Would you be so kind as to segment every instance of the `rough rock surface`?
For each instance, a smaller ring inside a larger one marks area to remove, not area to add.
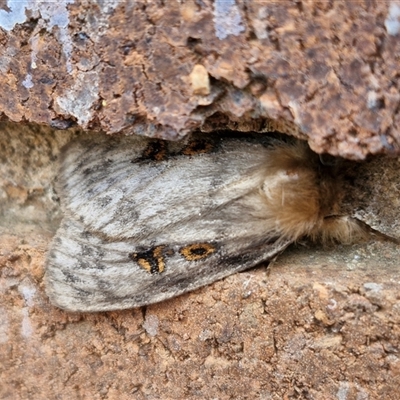
[[[44,292],[43,281],[45,253],[59,221],[59,207],[53,185],[56,174],[55,163],[60,147],[80,132],[60,131],[18,124],[1,123],[0,131],[0,400],[95,399],[289,399],[354,400],[397,399],[400,382],[400,318],[398,245],[385,242],[371,242],[354,246],[324,249],[303,243],[289,249],[270,266],[263,265],[183,296],[156,305],[120,312],[90,314],[66,313],[50,305]],[[345,207],[380,230],[399,237],[398,213],[400,193],[399,160],[380,157],[366,163],[353,165],[354,175]]]
[[[327,249],[301,244],[288,250],[271,266],[264,265],[161,304],[121,312],[90,314],[68,314],[51,306],[43,290],[44,256],[61,216],[54,183],[58,150],[79,131],[54,131],[34,125],[0,123],[0,400],[74,399],[297,399],[346,400],[397,399],[400,380],[400,318],[398,245],[377,242]],[[0,0],[0,118],[17,122],[28,121],[63,129],[73,126],[110,133],[121,132],[176,139],[197,128],[207,131],[227,127],[240,130],[264,130],[272,125],[306,138],[314,150],[356,159],[379,153],[398,154],[400,148],[399,67],[400,3],[396,1],[241,1],[237,0],[137,1],[118,2],[61,0],[56,2]],[[365,164],[355,166],[345,203],[346,210],[382,231],[400,238],[398,216],[400,189],[398,158],[377,158]]]
[[[269,119],[291,122],[309,141],[314,150],[360,160],[368,154],[399,152],[400,145],[399,124],[400,120],[399,101],[400,2],[394,1],[241,1],[237,0],[137,1],[118,2],[65,0],[54,2],[8,0],[0,2],[0,111],[5,118],[15,121],[30,121],[65,128],[75,123],[87,129],[101,129],[111,133],[122,131],[172,139],[181,137],[189,131],[217,121],[262,125]]]

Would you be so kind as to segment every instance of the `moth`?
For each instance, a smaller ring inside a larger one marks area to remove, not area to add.
[[[220,132],[209,134],[194,134],[184,142],[171,142],[134,136],[112,137],[97,135],[82,136],[68,145],[62,152],[57,189],[65,215],[49,249],[46,268],[46,290],[52,304],[70,311],[101,311],[131,308],[158,302],[179,295],[274,258],[290,244],[304,237],[324,242],[348,243],[366,235],[367,228],[359,221],[339,214],[341,178],[335,165],[323,165],[319,156],[311,151],[306,142],[274,136]]]

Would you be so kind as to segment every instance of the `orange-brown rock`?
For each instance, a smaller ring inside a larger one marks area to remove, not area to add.
[[[132,133],[177,140],[195,128],[208,131],[219,128],[262,130],[270,119],[307,140],[315,151],[361,160],[371,154],[400,154],[399,103],[400,4],[395,1],[260,1],[218,0],[95,2],[91,0],[46,2],[0,0],[0,118],[20,124],[0,123],[0,400],[73,399],[319,399],[328,400],[397,399],[400,380],[400,322],[398,245],[373,241],[355,246],[324,249],[301,243],[288,250],[271,266],[264,265],[161,304],[120,312],[89,314],[68,314],[50,305],[43,289],[44,256],[62,215],[54,185],[57,157],[62,146],[80,132],[65,129],[72,126],[111,133]],[[399,159],[376,158],[355,168],[345,206],[357,216],[379,230],[399,237]],[[58,129],[28,125],[27,121]]]
[[[173,139],[179,138],[194,128],[201,128],[211,116],[218,115],[232,121],[251,122],[268,118],[289,120],[306,136],[314,150],[361,160],[368,154],[399,152],[399,63],[397,55],[400,50],[400,7],[397,2],[339,1],[292,1],[262,2],[230,0],[170,2],[104,2],[63,0],[55,3],[47,2],[10,1],[0,9],[0,71],[0,111],[5,118],[15,121],[30,121],[62,128],[75,124],[87,129],[101,129],[111,133],[122,131]],[[201,67],[203,81],[193,89],[193,71]]]
[[[275,399],[396,399],[399,385],[400,315],[398,245],[375,241],[348,247],[342,246],[325,249],[305,243],[289,249],[270,266],[263,265],[183,296],[151,306],[119,312],[84,314],[70,314],[51,306],[45,294],[43,280],[45,254],[60,219],[60,210],[53,184],[56,177],[56,162],[60,147],[78,133],[70,131],[55,131],[34,126],[1,123],[0,128],[0,363],[0,398],[5,400],[102,398],[107,399],[192,399],[203,398],[236,399],[262,398]],[[354,167],[354,175],[346,201],[359,217],[382,231],[399,237],[398,215],[399,197],[399,160],[380,158]]]

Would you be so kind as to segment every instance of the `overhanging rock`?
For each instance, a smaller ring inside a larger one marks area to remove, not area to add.
[[[400,2],[313,2],[291,1],[261,2],[228,0],[171,2],[106,2],[64,0],[53,2],[7,0],[0,10],[0,80],[2,88],[0,95],[0,111],[4,119],[35,122],[63,129],[73,124],[89,129],[100,129],[110,133],[125,132],[176,140],[194,129],[209,130],[222,125],[239,129],[263,130],[267,126],[290,126],[289,132],[307,138],[313,150],[355,159],[378,153],[398,153],[400,138],[398,126],[400,118],[399,101]]]

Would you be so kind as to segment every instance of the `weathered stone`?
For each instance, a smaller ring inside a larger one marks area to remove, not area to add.
[[[259,398],[274,399],[397,399],[400,380],[400,318],[398,245],[385,242],[372,242],[346,247],[327,248],[300,244],[289,249],[270,266],[262,265],[250,271],[238,274],[196,291],[156,305],[119,312],[88,314],[64,312],[50,305],[44,291],[43,280],[45,254],[59,221],[60,214],[58,200],[52,184],[56,178],[55,162],[61,146],[80,133],[73,131],[54,131],[36,126],[2,123],[0,130],[0,398],[5,400],[102,398],[113,399],[196,399],[200,398],[237,399]],[[399,237],[398,213],[399,199],[399,160],[380,157],[363,164],[351,164],[352,175],[344,210],[355,210],[356,215],[382,231]]]
[[[193,69],[190,75],[190,81],[192,85],[192,89],[194,94],[206,96],[210,94],[210,85],[208,73],[204,66],[200,65],[201,64],[196,64]]]
[[[265,2],[227,0],[171,2],[104,2],[63,0],[58,2],[20,1],[7,0],[0,10],[0,82],[3,90],[0,94],[0,111],[5,118],[15,121],[31,121],[63,128],[73,123],[88,129],[101,129],[110,133],[122,132],[176,139],[197,128],[210,125],[208,120],[216,114],[232,122],[254,125],[258,121],[269,118],[293,122],[309,141],[314,150],[360,160],[369,154],[399,152],[399,63],[397,55],[400,50],[400,6],[395,2],[293,2],[289,1]],[[203,65],[211,83],[193,91],[191,75],[196,65]]]
[[[89,314],[68,314],[50,305],[43,289],[44,256],[60,219],[60,210],[53,184],[56,172],[55,164],[60,147],[79,132],[2,123],[0,129],[0,399],[184,399],[210,398],[227,399],[397,399],[400,380],[400,322],[398,248],[393,243],[379,242],[327,249],[301,244],[288,250],[269,268],[262,266],[161,304],[120,312]],[[289,2],[263,2],[231,0],[169,2],[19,1],[0,1],[0,110],[3,120],[30,121],[64,130],[74,125],[88,129],[176,139],[195,129],[267,130],[272,126],[308,140],[314,150],[360,160],[375,153],[398,154],[400,145],[399,89],[400,5],[396,2]],[[381,231],[399,237],[399,159],[378,158],[359,166],[353,165],[343,212],[351,212]],[[197,64],[205,69],[193,76]]]

